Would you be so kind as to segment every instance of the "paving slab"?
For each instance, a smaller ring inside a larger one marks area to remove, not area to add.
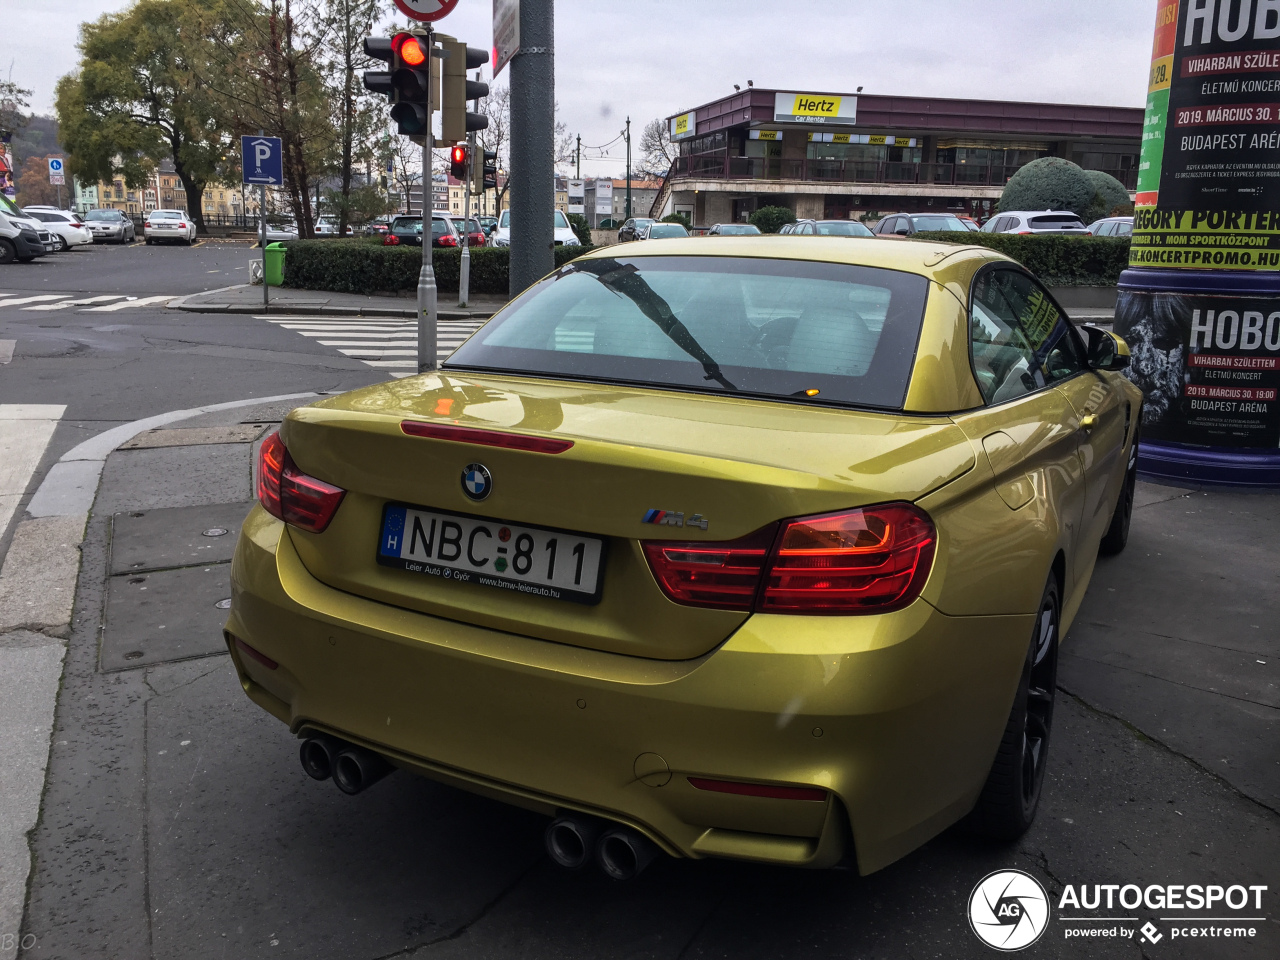
[[[17,525],[0,574],[0,633],[22,628],[63,636],[69,631],[80,560],[80,545],[86,517],[76,517],[46,517],[25,521]]]
[[[231,561],[242,522],[253,505],[252,501],[118,513],[112,517],[111,574],[137,573],[179,567]]]
[[[151,664],[205,656],[226,652],[222,631],[228,615],[230,591],[230,564],[223,564],[110,577],[100,656],[100,668],[104,671],[131,669]]]
[[[1140,483],[1129,543],[1120,556],[1099,558],[1089,592],[1064,643],[1058,682],[1091,704],[1134,725],[1145,734],[1191,758],[1260,803],[1280,812],[1280,583],[1280,495],[1224,490],[1186,490]]]
[[[103,475],[103,491],[94,507],[97,512],[113,514],[126,511],[216,503],[243,502],[251,499],[251,453],[249,444],[228,444],[164,448],[116,452],[108,458]]]
[[[261,428],[251,425],[230,425],[230,426],[157,429],[146,431],[120,445],[117,449],[126,450],[197,445],[242,443],[253,442],[261,432]]]

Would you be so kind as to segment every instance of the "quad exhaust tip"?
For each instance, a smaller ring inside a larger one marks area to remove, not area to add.
[[[593,860],[607,876],[619,881],[634,879],[657,857],[659,850],[649,839],[630,828],[611,826],[602,821],[579,815],[567,815],[556,818],[547,828],[544,836],[547,853],[554,862],[565,869],[579,870]]]
[[[326,734],[312,733],[301,743],[299,754],[301,763],[305,772],[314,779],[322,781],[332,778],[340,790],[350,795],[358,794],[394,771],[394,767],[378,754]]]

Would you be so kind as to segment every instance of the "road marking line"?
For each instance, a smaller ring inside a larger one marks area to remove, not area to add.
[[[0,340],[0,364],[6,364],[11,362],[16,346],[16,340]]]
[[[75,306],[106,302],[123,299],[125,295],[104,295],[75,300],[68,300],[56,303],[33,306],[21,308],[25,311],[47,311],[60,310]]]
[[[371,367],[386,368],[405,368],[416,369],[416,361],[390,360],[385,361],[373,360],[362,361]]]
[[[139,307],[167,303],[171,300],[176,299],[176,295],[162,295],[128,300],[103,306],[89,308],[82,312],[112,312],[131,307]]]
[[[69,295],[64,293],[53,295],[40,295],[9,299],[0,301],[0,307],[16,306],[21,304],[64,299]]]
[[[0,404],[0,537],[2,537],[39,463],[59,421],[65,412],[65,405]]]

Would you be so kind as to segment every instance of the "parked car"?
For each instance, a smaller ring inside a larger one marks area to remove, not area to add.
[[[390,227],[388,222],[383,220],[374,220],[365,224],[361,232],[367,236],[376,236],[381,235],[385,236],[389,231]]]
[[[144,222],[144,239],[146,244],[150,245],[158,241],[173,241],[190,245],[194,242],[196,234],[196,224],[187,216],[185,211],[174,209],[158,209],[150,212]]]
[[[322,216],[316,220],[313,233],[317,237],[334,237],[338,236],[338,220],[328,217]],[[354,236],[354,227],[348,223],[344,236]]]
[[[758,236],[762,233],[758,227],[752,224],[740,223],[717,223],[711,227],[707,234],[709,236]]]
[[[92,244],[93,236],[77,213],[48,206],[36,205],[23,208],[23,215],[40,222],[50,234],[57,251],[66,251],[72,247]]]
[[[691,239],[595,250],[529,288],[460,346],[431,377],[381,383],[293,410],[258,451],[257,498],[236,544],[226,642],[242,691],[276,721],[279,746],[298,736],[303,770],[354,795],[384,775],[419,774],[547,813],[544,843],[553,863],[628,879],[661,853],[880,871],[963,818],[1004,850],[1034,822],[1056,736],[1085,734],[1055,717],[1059,647],[1086,593],[1097,555],[1125,547],[1134,500],[1142,391],[1123,376],[1129,349],[1101,327],[1077,329],[1035,277],[994,250],[956,247],[940,262],[935,243],[818,244],[800,260],[793,239]],[[244,750],[273,735],[260,723],[239,734]]]
[[[980,232],[981,228],[977,221],[970,217],[962,215],[956,216],[967,229],[973,232]]]
[[[778,231],[778,235],[789,235],[793,234],[797,223],[793,221],[782,226]]]
[[[563,212],[556,210],[554,214],[554,230],[553,237],[555,246],[578,246],[580,242]],[[496,246],[510,246],[510,210],[503,210],[499,218],[497,227],[492,236],[492,244]]]
[[[409,245],[422,246],[422,218],[418,215],[402,215],[394,218],[391,222],[389,231],[383,241],[383,245]]]
[[[927,213],[923,214],[896,214],[887,216],[880,220],[872,229],[875,234],[882,236],[910,236],[922,231],[946,231],[967,232],[968,228],[956,215],[948,213]]]
[[[1002,212],[983,225],[982,232],[990,233],[1088,235],[1089,231],[1077,215],[1070,211],[1050,211],[1024,211]]]
[[[1133,216],[1122,216],[1099,219],[1095,221],[1087,228],[1090,234],[1095,236],[1128,237],[1132,236],[1134,220]]]
[[[486,235],[489,236],[496,230],[498,223],[498,218],[495,216],[489,216],[485,215],[477,218]]]
[[[83,219],[93,236],[95,242],[132,243],[136,238],[136,230],[133,222],[120,211],[113,209],[95,209],[86,212]]]
[[[465,228],[463,218],[448,215],[446,219],[449,219],[460,244],[463,231],[468,228],[468,244],[473,247],[486,245],[487,237],[480,224],[475,218],[470,218]]]
[[[691,236],[683,224],[675,223],[652,222],[643,229],[643,233],[639,235],[637,239],[658,239],[685,238]]]
[[[49,230],[41,230],[42,224],[25,216],[8,197],[0,192],[0,265],[15,262],[28,262],[51,251],[54,245]]]
[[[283,221],[273,225],[269,220],[265,230],[265,239],[267,243],[294,240],[298,239],[299,233],[295,223],[291,221]]]
[[[641,231],[650,224],[656,221],[652,218],[630,218],[623,223],[618,232],[618,243],[627,242],[641,239]]]
[[[847,219],[819,220],[806,219],[797,221],[792,226],[791,235],[807,235],[861,237],[875,237],[874,233],[860,221]]]

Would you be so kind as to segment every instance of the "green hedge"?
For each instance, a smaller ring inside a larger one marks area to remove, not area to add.
[[[1128,266],[1130,242],[1128,238],[1078,236],[1029,235],[932,231],[916,233],[912,238],[982,246],[998,251],[1018,261],[1048,286],[1110,286],[1117,283],[1120,273]]]
[[[293,288],[364,294],[395,292],[416,290],[422,259],[421,248],[416,246],[381,246],[359,239],[285,241],[284,286]],[[509,292],[509,249],[504,247],[481,247],[470,250],[470,293],[506,296]],[[459,285],[461,250],[436,248],[432,253],[438,289],[456,291]],[[555,247],[555,267],[559,266],[586,251],[589,247]]]

